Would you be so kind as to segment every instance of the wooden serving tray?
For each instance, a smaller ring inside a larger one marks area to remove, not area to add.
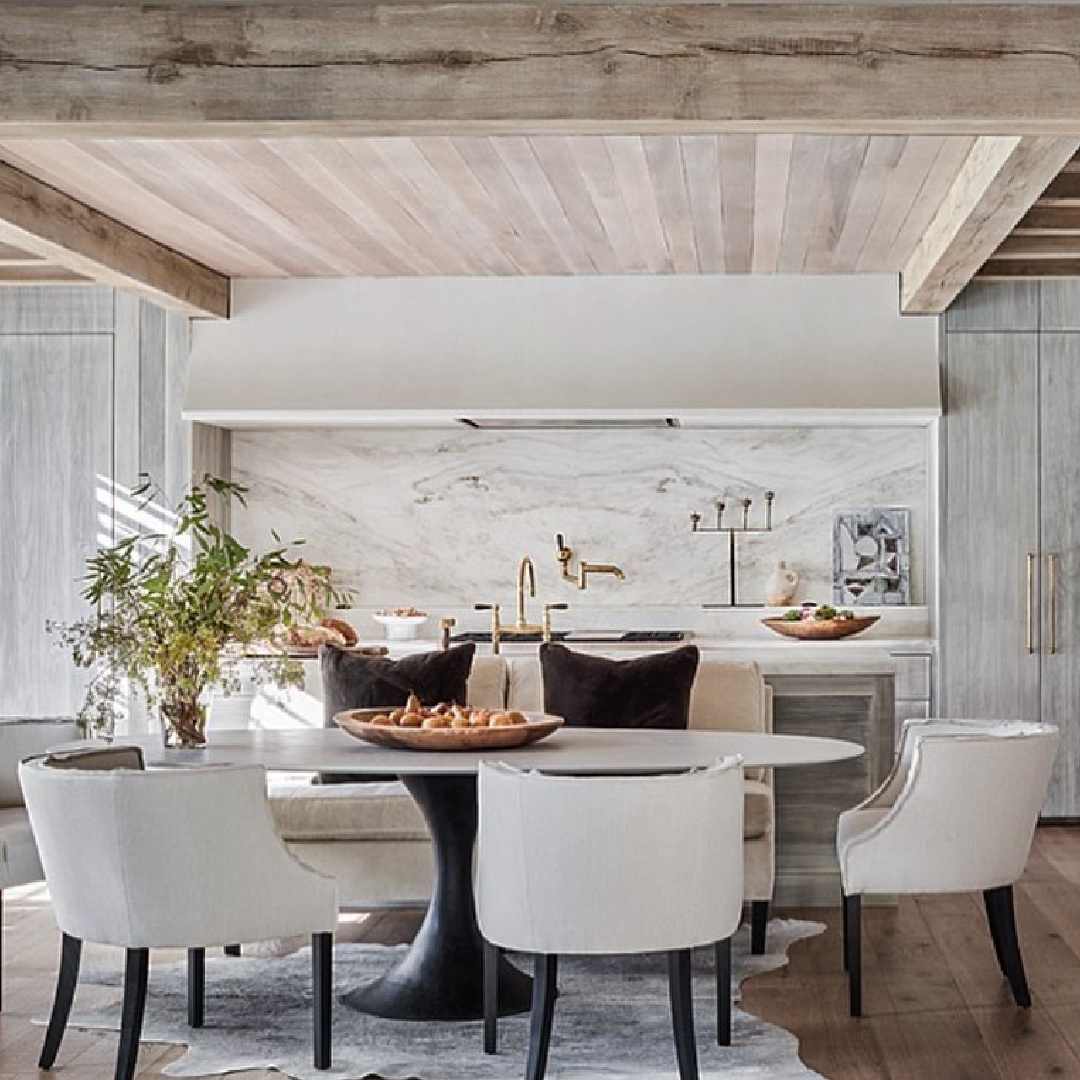
[[[352,710],[335,714],[334,722],[350,735],[376,745],[396,748],[429,751],[457,751],[503,749],[524,746],[538,741],[555,732],[564,722],[563,718],[541,713],[525,713],[527,722],[523,724],[489,727],[422,729],[373,724],[368,719],[378,714],[391,712],[394,706]]]
[[[817,620],[813,619],[794,621],[772,618],[761,620],[764,625],[777,634],[801,640],[836,640],[857,634],[871,626],[879,620],[880,616],[875,615],[847,619]]]

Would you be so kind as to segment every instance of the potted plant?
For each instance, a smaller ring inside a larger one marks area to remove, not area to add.
[[[86,731],[111,735],[124,702],[124,681],[141,690],[149,706],[159,714],[167,747],[198,747],[205,743],[205,691],[213,686],[228,694],[241,688],[240,663],[252,664],[256,680],[271,680],[283,685],[299,685],[304,677],[301,665],[275,645],[292,626],[316,623],[337,597],[329,582],[329,570],[289,558],[284,544],[258,556],[216,522],[209,500],[242,501],[247,489],[207,475],[176,507],[176,526],[170,533],[136,534],[102,549],[88,559],[83,596],[93,607],[93,614],[74,623],[51,625],[78,665],[93,671],[78,719]],[[133,493],[145,509],[156,492],[147,481]],[[249,655],[254,646],[260,654],[255,660]]]

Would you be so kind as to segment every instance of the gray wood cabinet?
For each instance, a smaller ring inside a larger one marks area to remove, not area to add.
[[[103,334],[0,335],[0,490],[0,544],[5,556],[0,562],[0,595],[4,596],[5,616],[0,624],[0,715],[69,714],[81,691],[83,678],[46,630],[46,619],[68,621],[84,614],[78,595],[86,557],[93,553],[98,535],[112,526],[109,518],[112,424],[110,405],[111,340]]]
[[[933,715],[933,651],[929,647],[909,651],[893,650],[892,655],[896,665],[895,692],[895,719],[894,742],[899,742],[899,734],[904,722],[909,719],[925,719]]]
[[[1041,337],[1040,360],[1041,467],[1040,476],[1041,571],[1040,710],[1042,717],[1059,726],[1062,738],[1046,808],[1047,815],[1073,817],[1080,815],[1080,482],[1080,333],[1044,333]]]
[[[960,318],[947,323],[943,349],[945,408],[942,445],[942,529],[941,648],[943,713],[953,716],[1040,720],[1057,724],[1063,736],[1043,815],[1049,818],[1080,818],[1080,332],[1046,332],[1037,317],[1038,285],[1026,294],[1021,330],[970,331]],[[1011,325],[1004,315],[999,326]]]
[[[139,471],[150,471],[172,501],[189,482],[189,426],[180,420],[189,322],[181,316],[163,313],[136,297],[95,286],[47,288],[4,288],[0,292],[0,589],[5,614],[0,623],[0,715],[71,714],[81,701],[85,676],[45,630],[46,620],[69,621],[85,613],[80,591],[86,558],[101,544],[136,526],[123,492],[138,481]]]
[[[854,741],[866,747],[865,755],[827,765],[775,770],[777,867],[774,901],[782,905],[834,905],[841,891],[835,851],[837,816],[863,800],[881,784],[888,772],[893,758],[894,676],[888,673],[823,675],[765,675],[774,693],[774,730],[779,734],[826,736]]]

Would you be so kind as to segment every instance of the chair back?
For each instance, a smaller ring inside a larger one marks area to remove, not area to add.
[[[0,718],[0,809],[23,806],[23,799],[18,777],[18,768],[21,760],[32,755],[39,754],[57,745],[81,738],[76,722],[68,718],[25,719],[21,718]]]
[[[847,892],[945,892],[982,890],[1014,883],[1024,870],[1058,745],[1058,728],[1037,723],[934,720],[905,727],[896,780],[899,790],[892,807],[875,827],[856,839],[844,851]]]
[[[483,936],[499,946],[535,953],[624,953],[674,950],[709,944],[728,937],[738,925],[742,901],[742,839],[743,783],[740,759],[727,757],[709,769],[675,775],[623,777],[566,777],[524,773],[504,765],[481,764],[479,776],[479,832],[476,896],[478,918]]]
[[[216,767],[151,770],[55,767],[46,758],[24,762],[19,769],[26,803],[60,930],[83,940],[129,947],[190,947],[275,937],[298,932],[290,913],[308,905],[328,926],[309,925],[310,932],[332,929],[337,917],[333,883],[306,869],[289,856],[274,828],[265,793],[265,773],[261,767]],[[247,936],[235,936],[245,926]]]

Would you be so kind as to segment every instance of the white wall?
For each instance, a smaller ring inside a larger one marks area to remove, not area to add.
[[[232,320],[195,323],[186,415],[226,426],[247,423],[351,423],[395,412],[405,419],[483,412],[634,410],[688,417],[730,410],[873,410],[937,412],[937,319],[899,316],[896,277],[676,277],[238,281],[234,286]]]

